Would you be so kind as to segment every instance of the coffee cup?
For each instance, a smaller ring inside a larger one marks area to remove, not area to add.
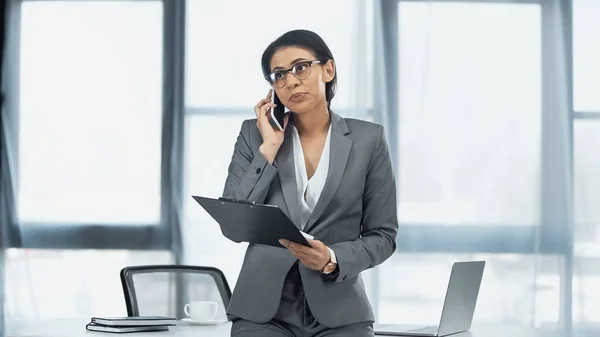
[[[185,314],[195,321],[203,322],[215,320],[217,315],[217,302],[211,301],[192,301],[189,303],[185,304],[184,309]]]

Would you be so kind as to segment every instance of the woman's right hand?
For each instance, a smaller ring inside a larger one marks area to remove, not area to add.
[[[270,108],[274,108],[276,105],[270,102],[274,91],[270,89],[265,99],[260,100],[254,108],[257,119],[257,127],[261,134],[263,141],[260,147],[260,151],[266,158],[271,165],[284,139],[284,132],[275,127],[272,126],[269,121],[270,115]],[[284,129],[286,128],[289,117],[288,113],[284,118]]]

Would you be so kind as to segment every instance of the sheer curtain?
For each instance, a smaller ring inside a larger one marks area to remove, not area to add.
[[[337,1],[296,3],[264,0],[236,4],[239,15],[227,10],[233,3],[187,0],[185,187],[185,262],[195,264],[211,264],[223,269],[231,285],[235,284],[246,245],[228,242],[221,234],[216,223],[191,199],[190,195],[220,196],[234,145],[242,120],[253,117],[252,107],[268,90],[260,72],[260,55],[268,43],[288,29],[305,28],[318,32],[330,46],[338,64],[339,92],[332,107],[343,116],[373,120],[385,125],[396,167],[400,227],[398,252],[382,265],[363,274],[379,322],[437,323],[453,261],[484,259],[487,264],[474,321],[512,323],[551,329],[569,328],[572,305],[571,287],[573,262],[570,258],[572,219],[570,152],[569,59],[565,42],[569,40],[566,1],[521,2],[377,1]],[[276,7],[286,18],[279,21],[257,20],[263,9]]]
[[[300,3],[288,1],[264,0],[243,2],[229,1],[187,0],[186,57],[185,177],[184,210],[185,219],[183,227],[186,264],[215,265],[224,271],[231,286],[235,285],[246,245],[232,243],[223,237],[217,224],[192,200],[191,195],[201,195],[215,197],[221,196],[234,145],[243,120],[255,117],[253,106],[266,95],[269,88],[261,73],[260,60],[263,51],[269,43],[287,31],[299,28],[313,30],[321,36],[332,50],[337,66],[338,90],[331,108],[342,116],[369,119],[373,104],[373,2],[364,0],[341,0],[327,1],[311,0]],[[263,11],[276,8],[281,17],[271,20]]]
[[[0,281],[2,295],[4,334],[19,335],[27,328],[46,320],[69,318],[88,319],[95,315],[118,316],[127,315],[119,277],[120,268],[131,265],[172,263],[173,257],[165,235],[157,235],[162,227],[161,150],[162,137],[163,3],[159,1],[41,1],[23,1],[11,0],[7,2],[7,36],[3,78],[6,101],[1,112],[0,149],[1,172],[0,187],[0,241],[3,277]]]
[[[573,130],[574,211],[573,252],[574,265],[573,290],[573,320],[575,329],[580,332],[576,336],[599,335],[600,321],[598,314],[600,299],[598,288],[600,277],[598,268],[600,260],[600,192],[600,157],[597,153],[600,142],[600,97],[597,93],[600,82],[600,44],[597,39],[600,34],[600,2],[592,0],[573,0],[573,29],[573,105],[575,112]]]
[[[589,248],[579,264],[573,259],[574,225],[573,196],[571,54],[571,1],[556,1],[495,2],[399,1],[394,24],[384,25],[382,40],[397,43],[397,50],[389,51],[380,59],[397,58],[397,81],[382,81],[387,87],[386,95],[397,95],[397,103],[390,99],[381,120],[394,122],[387,133],[397,141],[397,166],[400,233],[398,252],[378,270],[378,314],[380,322],[433,323],[439,316],[452,261],[484,258],[487,264],[475,317],[476,322],[516,323],[551,330],[563,330],[568,335],[583,334],[589,323],[599,323],[591,318],[592,306],[583,294],[589,295],[592,273]],[[589,157],[593,123],[576,128],[576,165],[583,174],[575,181],[595,181],[590,172],[597,164]],[[579,197],[589,204],[595,196],[580,182]],[[588,209],[586,221],[593,222],[593,212]]]
[[[508,322],[537,325],[558,320],[560,257],[550,252],[544,253],[540,250],[541,226],[540,190],[542,133],[541,74],[542,41],[541,36],[542,8],[537,4],[413,1],[400,1],[397,10],[396,40],[398,47],[395,92],[386,92],[399,98],[395,109],[387,111],[387,120],[397,121],[390,131],[397,139],[397,167],[400,232],[399,252],[380,268],[379,320],[383,322],[406,322],[435,323],[439,317],[453,261],[484,259],[487,263],[475,317],[475,321]]]
[[[123,220],[130,225],[158,218],[156,202],[182,204],[183,263],[221,267],[233,287],[236,281],[246,245],[225,240],[214,221],[192,200],[191,195],[220,196],[242,120],[254,117],[253,107],[268,92],[260,68],[260,54],[272,39],[293,28],[313,29],[326,40],[336,59],[340,86],[332,107],[341,116],[373,120],[385,125],[396,172],[400,229],[398,251],[381,266],[363,273],[378,322],[434,323],[440,312],[452,262],[485,258],[487,264],[475,317],[476,322],[514,323],[553,330],[564,328],[572,336],[592,335],[598,325],[598,213],[600,102],[595,95],[600,74],[597,41],[599,8],[594,0],[494,1],[308,0],[301,3],[281,0],[234,1],[186,0],[184,178],[183,202],[174,196],[159,200],[159,190],[172,176],[158,183],[163,2],[6,2],[28,4],[28,15],[17,25],[30,36],[21,47],[44,51],[49,26],[60,41],[56,54],[28,53],[22,68],[30,74],[19,84],[27,91],[37,87],[42,94],[29,96],[20,109],[68,91],[86,102],[106,102],[104,89],[85,90],[92,81],[79,81],[77,69],[100,69],[94,79],[131,64],[114,75],[128,77],[103,111],[73,104],[73,99],[53,100],[47,109],[27,109],[19,119],[30,132],[35,125],[28,122],[49,118],[26,111],[49,112],[56,122],[58,112],[73,113],[66,123],[50,125],[53,132],[65,137],[25,138],[22,144],[15,133],[14,99],[3,105],[0,134],[0,285],[3,290],[4,321],[9,333],[18,333],[20,324],[55,317],[126,314],[120,293],[117,271],[128,264],[172,263],[173,254],[167,244],[142,246],[153,251],[118,250],[111,240],[46,242],[43,250],[6,247],[35,247],[37,242],[21,242],[32,227],[18,227],[16,147],[25,146],[25,158],[42,159],[45,145],[72,165],[54,175],[19,174],[20,188],[47,186],[34,183],[37,178],[60,187],[68,186],[69,194],[54,195],[52,185],[28,196],[53,196],[53,204],[27,198],[30,220],[36,216],[50,221],[44,223],[45,236],[53,233],[58,222],[113,223]],[[78,152],[61,151],[84,142],[69,142],[67,130],[93,136],[97,144],[104,144],[97,155],[105,159],[100,167],[83,151],[76,162],[71,160]],[[136,206],[120,208],[109,183],[137,181],[140,184],[122,195],[140,194]],[[99,201],[113,206],[111,212],[98,212],[91,201],[80,208],[65,207],[77,200],[77,189],[92,186]],[[116,42],[102,48],[105,53],[78,55],[95,49],[77,47],[78,31],[97,37],[97,43]],[[143,156],[129,155],[113,138],[134,136]],[[80,29],[63,29],[34,19],[68,16]],[[77,162],[99,169],[80,181],[60,172],[79,172]],[[97,122],[92,126],[120,124],[107,136],[78,118],[85,115]],[[77,60],[96,60],[92,68],[69,68],[75,65],[66,56],[80,55]],[[3,89],[15,78],[17,67],[3,67]],[[110,226],[87,228],[99,237],[115,230]],[[67,282],[51,275],[81,271]],[[63,68],[76,70],[45,77],[43,72]],[[134,243],[145,235],[115,237]],[[275,8],[281,16],[272,19],[264,13]],[[9,55],[3,64],[20,64]],[[43,61],[56,57],[50,68]],[[120,30],[104,29],[122,23]]]

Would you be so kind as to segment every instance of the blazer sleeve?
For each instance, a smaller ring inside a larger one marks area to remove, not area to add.
[[[250,134],[251,120],[245,120],[242,124],[241,129],[236,141],[231,161],[228,168],[228,172],[223,193],[223,197],[241,200],[253,201],[257,203],[264,203],[271,184],[278,171],[277,167],[271,165],[265,157],[258,152],[256,156],[253,154]]]
[[[336,243],[329,246],[335,253],[338,263],[338,267],[331,277],[337,283],[356,277],[363,271],[380,264],[390,257],[396,251],[396,239],[398,228],[395,177],[387,143],[383,131],[383,126],[379,126],[379,131],[367,173],[365,188],[363,196],[363,213],[361,221],[361,237],[356,240]]]

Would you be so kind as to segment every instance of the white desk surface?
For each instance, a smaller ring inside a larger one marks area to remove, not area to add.
[[[156,332],[144,332],[128,334],[117,334],[87,331],[84,327],[90,320],[72,319],[58,319],[40,323],[24,330],[18,335],[9,335],[8,337],[77,337],[119,336],[138,337],[155,337],[166,336],[189,337],[211,336],[212,337],[230,337],[231,322],[228,322],[213,326],[207,326],[193,325],[182,322],[178,322],[177,326],[170,327],[170,331]],[[484,324],[480,325],[474,324],[473,328],[469,331],[464,333],[452,335],[452,337],[561,337],[558,334],[553,334],[543,333],[535,329],[522,326],[497,324]]]
[[[88,331],[85,327],[89,320],[75,319],[57,319],[42,322],[22,330],[19,335],[14,335],[14,337],[95,337],[101,336],[110,337],[124,336],[131,337],[152,337],[169,336],[186,337],[213,336],[217,337],[224,336],[230,336],[231,323],[229,322],[210,326],[194,325],[179,321],[177,322],[177,326],[170,326],[168,331],[125,333],[120,333],[122,334]],[[6,337],[13,337],[12,334]]]

